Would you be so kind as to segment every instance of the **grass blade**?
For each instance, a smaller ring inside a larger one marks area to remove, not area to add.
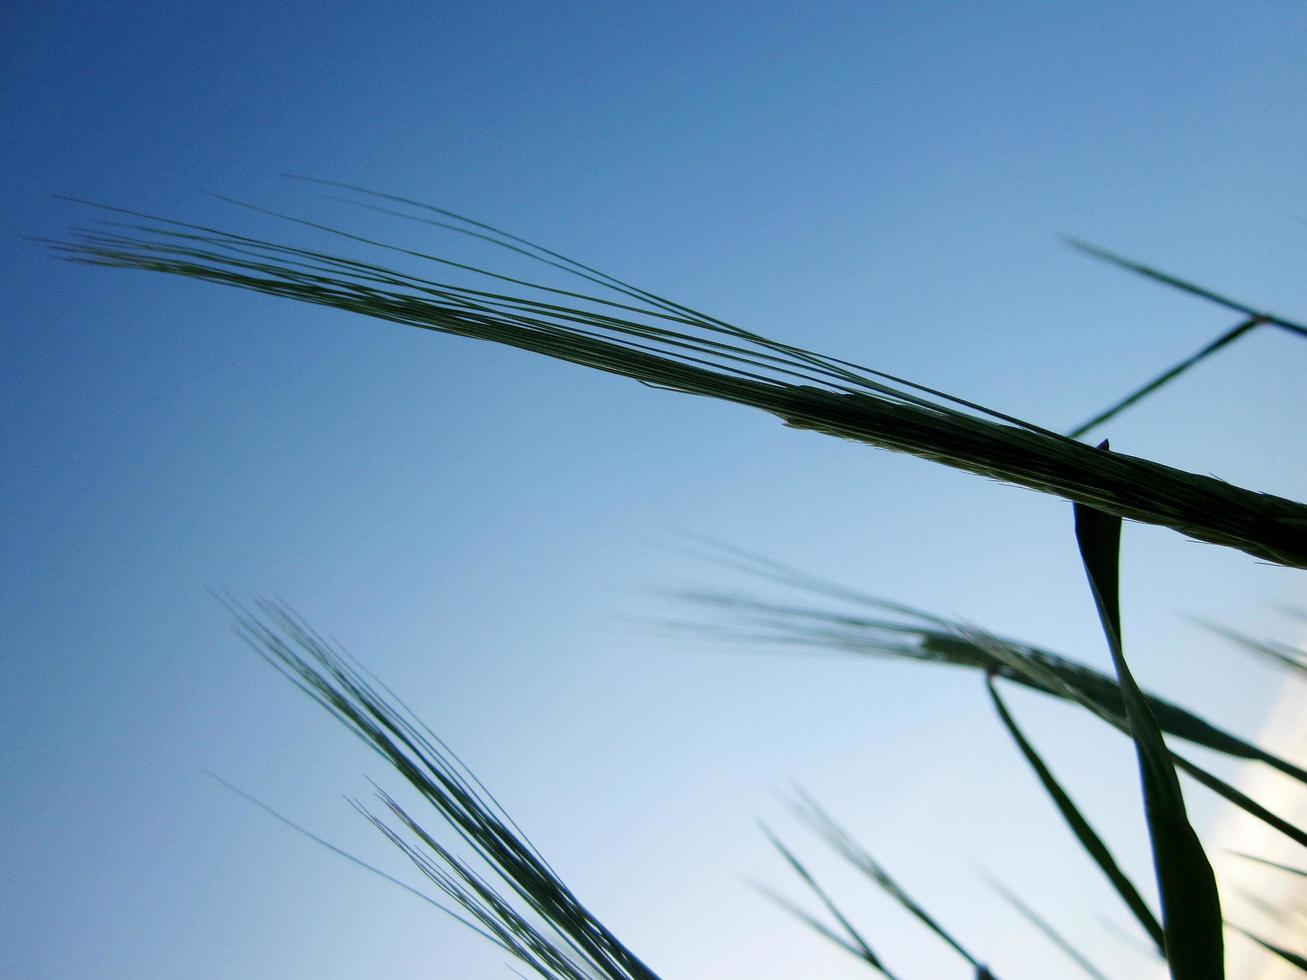
[[[880,864],[848,835],[837,823],[808,796],[800,791],[796,809],[800,816],[847,861],[868,877],[908,912],[967,961],[977,972],[978,977],[993,977],[989,970],[898,884]]]
[[[1224,333],[1192,355],[1164,372],[1068,433],[1070,438],[1079,438],[1112,418],[1166,384],[1204,359],[1228,345],[1264,321],[1259,317],[1249,317]]]
[[[1119,608],[1119,567],[1121,519],[1077,505],[1075,509],[1076,537],[1121,688],[1129,730],[1135,741],[1161,903],[1167,960],[1174,980],[1220,980],[1224,977],[1222,921],[1214,874],[1196,834],[1189,823],[1175,766],[1141,691],[1137,687],[1123,654]]]
[[[973,630],[966,635],[971,642],[988,648],[993,655],[1017,672],[1026,674],[1034,684],[1060,691],[1062,696],[1079,704],[1127,735],[1131,734],[1128,718],[1111,713],[1070,686],[1063,684],[1059,677],[1038,661],[1023,659],[1013,651]],[[1307,833],[1267,809],[1218,777],[1172,751],[1170,757],[1174,764],[1199,782],[1250,814],[1303,846],[1307,846]]]
[[[1307,847],[1307,832],[1269,810],[1228,783],[1184,757],[1172,752],[1171,756],[1176,766],[1200,783],[1243,810],[1302,846]]]
[[[986,876],[988,883],[996,891],[1020,914],[1057,947],[1085,973],[1096,980],[1108,980],[1105,974],[1100,971],[1050,924],[1017,896],[992,877]]]
[[[1247,317],[1271,324],[1303,337],[1307,337],[1307,327],[1265,311],[1260,311],[1248,305],[1169,274],[1118,255],[1107,250],[1073,238],[1067,238],[1067,242],[1073,247],[1087,254],[1107,262],[1240,313]]]
[[[863,961],[891,980],[896,980],[873,951],[870,946],[804,865],[797,858],[767,827],[762,826],[763,832],[793,870],[816,895],[844,930],[849,939],[844,939],[793,904],[769,892],[764,893],[817,932]]]
[[[1099,867],[1161,953],[1165,951],[1165,936],[1161,925],[1133,884],[1119,867],[1110,851],[1062,788],[1037,752],[1023,734],[998,693],[993,679],[990,675],[987,679],[987,687],[999,717],[1081,845]]]

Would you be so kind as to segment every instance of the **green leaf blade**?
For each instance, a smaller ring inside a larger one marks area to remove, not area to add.
[[[1169,750],[1124,657],[1119,606],[1119,551],[1122,520],[1077,504],[1075,511],[1076,537],[1121,688],[1129,730],[1136,744],[1147,820],[1162,907],[1167,959],[1174,980],[1224,980],[1224,946],[1220,905],[1214,874],[1201,844],[1187,818],[1181,788]],[[1105,441],[1099,449],[1109,450]]]

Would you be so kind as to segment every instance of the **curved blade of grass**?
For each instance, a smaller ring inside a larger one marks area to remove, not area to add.
[[[993,978],[993,974],[897,883],[877,861],[859,845],[810,797],[798,789],[795,808],[799,815],[847,861],[868,877],[900,905],[976,969],[978,978],[985,977]]]
[[[996,710],[1004,725],[1083,848],[1096,863],[1161,953],[1165,952],[1165,936],[1161,925],[1133,884],[1119,867],[1110,851],[1060,785],[1040,756],[1022,732],[999,695],[992,676],[986,676],[987,687]]]
[[[849,939],[844,939],[796,906],[768,891],[763,892],[814,930],[869,965],[891,980],[895,979],[854,926],[815,879],[811,873],[783,843],[764,825],[760,825],[764,834],[793,870],[816,895],[844,930]]]
[[[1302,846],[1307,847],[1307,832],[1269,810],[1228,783],[1184,757],[1172,752],[1171,756],[1176,766],[1198,782]]]
[[[1122,412],[1129,407],[1163,386],[1190,368],[1234,341],[1265,321],[1260,317],[1249,317],[1222,334],[1197,352],[1156,377],[1066,434],[1072,438],[1079,438]]]
[[[401,324],[513,346],[684,393],[702,395],[763,409],[791,425],[903,452],[1086,504],[1128,518],[1167,526],[1195,538],[1237,548],[1281,564],[1307,568],[1307,506],[1120,454],[1102,454],[1079,442],[945,394],[839,360],[768,339],[639,291],[641,307],[544,287],[413,250],[398,249],[313,222],[289,220],[363,244],[454,267],[541,294],[545,299],[439,283],[362,261],[116,209],[108,209],[145,221],[75,232],[75,241],[51,243],[58,254],[75,262],[180,275],[353,312]]]
[[[1085,973],[1096,980],[1108,980],[1108,978],[1048,922],[1012,892],[995,879],[987,875],[986,879],[989,885],[1003,897],[1011,906],[1057,947]]]
[[[975,630],[970,630],[964,636],[969,642],[986,647],[998,659],[1017,672],[1026,674],[1038,685],[1060,691],[1062,696],[1081,705],[1123,733],[1130,735],[1130,729],[1126,717],[1111,713],[1070,686],[1063,683],[1056,674],[1034,659],[1023,659],[1013,650]],[[1174,764],[1200,783],[1302,846],[1307,846],[1307,833],[1267,809],[1220,778],[1172,751],[1170,756]]]
[[[1303,972],[1307,972],[1307,956],[1295,952],[1272,943],[1239,926],[1231,924],[1230,927],[1234,929],[1269,952],[1296,967]]]
[[[656,980],[656,975],[582,904],[508,816],[441,741],[383,691],[341,651],[314,632],[284,606],[262,602],[254,613],[228,602],[239,635],[270,664],[325,709],[404,777],[506,891],[502,891],[425,829],[392,798],[378,789],[379,798],[402,829],[397,829],[356,802],[355,806],[482,930],[541,977],[586,980],[598,976],[619,980]]]
[[[1300,336],[1307,337],[1307,327],[1271,313],[1258,310],[1248,305],[1159,270],[1125,258],[1100,247],[1072,238],[1066,238],[1067,244],[1087,254],[1154,280],[1199,297],[1247,316],[1276,326]]]
[[[1161,904],[1167,960],[1174,980],[1221,980],[1224,976],[1224,953],[1221,912],[1214,874],[1199,840],[1188,821],[1180,785],[1169,750],[1143,696],[1135,682],[1123,654],[1119,605],[1119,552],[1121,519],[1078,505],[1074,508],[1076,537],[1120,685],[1129,729],[1135,742]],[[1106,441],[1099,448],[1108,450]]]

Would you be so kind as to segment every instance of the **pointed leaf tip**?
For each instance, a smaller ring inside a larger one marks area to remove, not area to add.
[[[1119,550],[1122,518],[1107,515],[1080,504],[1075,504],[1075,529],[1080,551],[1114,663],[1131,736],[1135,741],[1150,839],[1161,902],[1167,960],[1173,980],[1224,980],[1224,947],[1220,903],[1212,868],[1197,836],[1189,822],[1173,760],[1145,698],[1131,674],[1122,650],[1119,605]]]

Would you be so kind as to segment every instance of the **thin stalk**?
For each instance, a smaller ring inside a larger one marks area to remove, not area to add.
[[[1126,258],[1102,248],[1074,238],[1066,238],[1066,242],[1082,252],[1180,290],[1202,298],[1253,319],[1271,324],[1299,336],[1307,337],[1307,326],[1266,311],[1257,309],[1249,305],[1188,281]]]
[[[888,895],[965,960],[976,970],[978,976],[998,980],[987,967],[949,932],[915,899],[864,849],[811,798],[800,791],[795,806],[800,816],[846,860],[875,883]]]
[[[1071,438],[1079,438],[1117,415],[1203,360],[1231,343],[1265,321],[1259,317],[1250,317],[1230,329],[1189,357],[1180,362],[1066,434]]]
[[[797,858],[766,826],[762,826],[762,831],[796,874],[817,896],[845,932],[847,939],[839,936],[790,903],[767,892],[763,892],[819,933],[855,956],[891,980],[895,979],[859,932],[807,869]]]

